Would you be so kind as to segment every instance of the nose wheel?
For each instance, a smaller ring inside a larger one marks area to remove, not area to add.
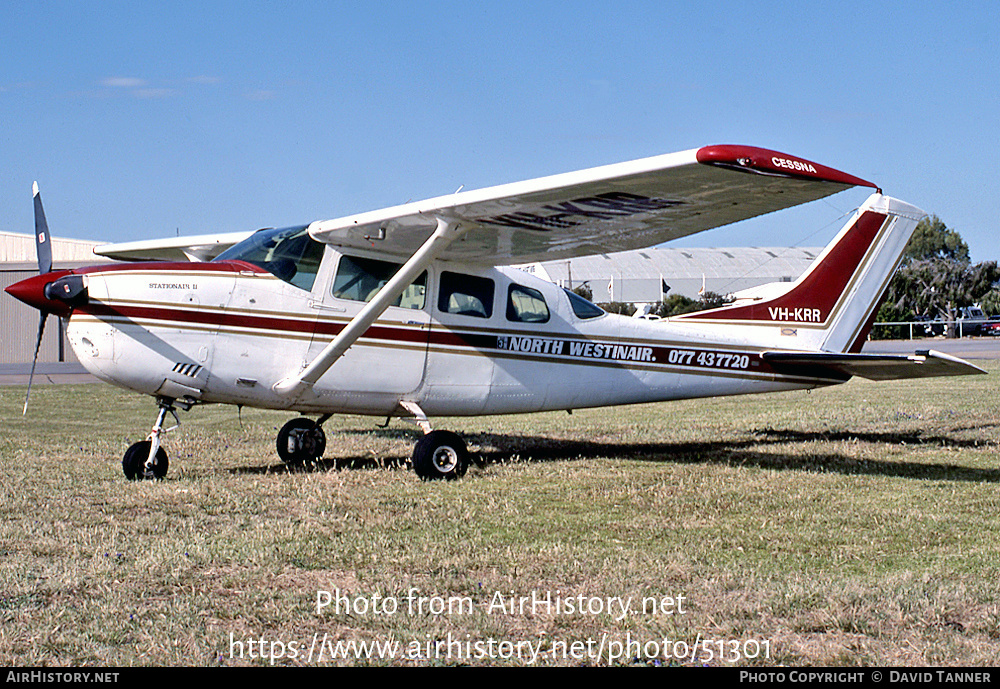
[[[168,458],[164,449],[160,446],[155,451],[152,464],[147,468],[146,464],[150,456],[151,442],[147,440],[138,442],[130,446],[126,452],[122,461],[123,472],[128,480],[162,479],[166,474],[168,467]]]
[[[135,443],[129,447],[124,456],[122,462],[123,473],[128,480],[142,480],[161,479],[166,475],[168,467],[168,458],[166,452],[161,446],[161,435],[175,429],[181,424],[174,405],[176,400],[165,398],[158,398],[159,412],[155,424],[146,440]],[[174,417],[177,424],[164,430],[163,424],[168,412]],[[177,402],[178,406],[184,409],[190,409],[189,404]]]

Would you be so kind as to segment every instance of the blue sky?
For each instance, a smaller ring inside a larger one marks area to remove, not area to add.
[[[0,230],[31,233],[31,181],[38,179],[54,235],[117,241],[305,223],[453,192],[719,143],[737,143],[776,149],[853,173],[941,218],[967,238],[975,261],[1000,258],[996,243],[1000,152],[1000,6],[995,3],[706,3],[192,2],[10,2],[0,13]],[[861,203],[867,193],[855,189],[818,204],[684,240],[691,246],[822,245],[839,229],[839,216]]]

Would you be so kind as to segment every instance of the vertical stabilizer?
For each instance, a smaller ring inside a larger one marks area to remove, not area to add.
[[[917,224],[925,213],[916,207],[877,193],[867,199],[837,236],[802,276],[780,295],[752,302],[740,301],[731,306],[684,315],[676,319],[705,324],[722,321],[735,325],[772,325],[788,329],[804,329],[812,333],[811,344],[822,351],[837,352],[856,352],[860,350],[893,275],[901,260],[904,249]]]

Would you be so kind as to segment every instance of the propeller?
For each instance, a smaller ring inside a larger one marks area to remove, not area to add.
[[[34,211],[36,254],[39,267],[39,274],[49,273],[52,269],[52,251],[48,227],[37,183],[35,181],[32,187]],[[36,364],[44,332],[45,323],[49,312],[40,308],[40,317],[35,351],[29,378],[25,401],[22,415],[26,415]]]

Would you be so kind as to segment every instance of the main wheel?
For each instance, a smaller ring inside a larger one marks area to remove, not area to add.
[[[412,457],[412,464],[415,472],[422,480],[454,480],[464,475],[468,466],[468,452],[464,441],[455,433],[448,431],[433,431],[427,434],[416,443]]]
[[[288,422],[279,431],[276,442],[278,455],[285,464],[291,466],[298,465],[321,458],[325,452],[326,442],[325,431],[312,420],[304,417],[299,417]]]
[[[145,464],[149,454],[151,442],[147,440],[138,442],[130,446],[123,457],[122,464],[124,474],[128,480],[159,479],[166,475],[168,468],[168,458],[164,449],[159,447],[154,458],[152,472],[145,472]]]

